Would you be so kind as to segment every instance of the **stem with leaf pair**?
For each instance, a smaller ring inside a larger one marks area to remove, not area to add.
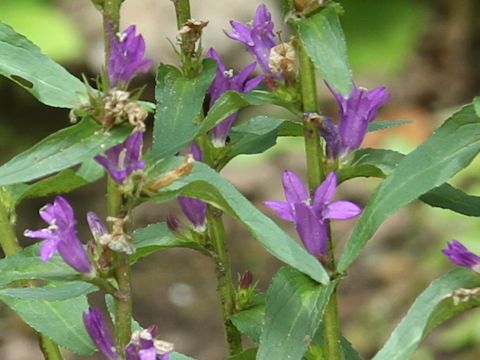
[[[310,117],[305,116],[304,128],[305,148],[307,161],[308,181],[310,191],[313,192],[325,178],[324,161],[324,152],[318,126]],[[329,360],[342,360],[340,323],[339,323],[337,299],[337,293],[335,289],[330,297],[323,320],[324,335],[325,337],[324,344],[325,358]],[[302,97],[303,111],[307,113],[318,113],[317,92],[316,87],[314,67],[300,40],[297,43],[300,66],[300,81]],[[333,270],[335,267],[335,261],[331,237],[329,232],[329,240],[328,267]]]
[[[21,251],[22,249],[18,242],[14,232],[13,225],[10,221],[10,216],[4,203],[0,199],[0,229],[2,229],[2,234],[0,237],[0,246],[7,257],[15,254]],[[48,338],[40,333],[38,333],[38,339],[41,350],[46,360],[63,360],[63,357],[59,349],[58,345]]]

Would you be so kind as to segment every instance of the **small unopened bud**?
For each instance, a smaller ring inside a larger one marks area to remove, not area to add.
[[[176,216],[172,214],[168,214],[166,219],[166,223],[168,227],[172,232],[177,233],[181,232],[183,225],[179,218]]]
[[[246,271],[241,275],[239,283],[239,288],[242,289],[246,289],[250,287],[252,285],[253,281],[253,275],[250,271]]]
[[[192,155],[190,153],[186,158],[183,164],[182,164],[175,169],[170,171],[166,173],[161,177],[148,186],[148,190],[153,192],[157,192],[158,190],[171,184],[181,178],[187,175],[192,171],[195,161]]]
[[[290,77],[295,74],[295,64],[296,58],[295,51],[293,45],[289,42],[285,43],[282,43],[273,47],[270,51],[269,62],[269,67],[272,72],[282,74],[287,77]]]

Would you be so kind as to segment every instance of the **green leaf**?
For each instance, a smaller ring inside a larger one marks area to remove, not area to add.
[[[292,268],[284,267],[276,274],[267,293],[265,324],[261,335],[257,359],[260,360],[279,359],[288,354],[290,360],[301,359],[321,323],[326,305],[336,284],[332,282],[327,286],[320,285],[304,274]]]
[[[166,223],[159,223],[155,224],[151,224],[146,227],[135,230],[133,234],[133,240],[136,251],[130,258],[132,263],[136,262],[141,258],[145,257],[157,251],[165,249],[181,247],[191,248],[200,251],[204,251],[199,244],[191,240],[181,238],[172,233],[169,229]]]
[[[480,197],[466,194],[466,193],[447,184],[444,184],[436,188],[421,196],[419,199],[431,206],[450,210],[468,216],[480,217]]]
[[[264,294],[256,296],[253,303],[249,308],[236,313],[230,317],[230,319],[234,325],[241,333],[246,335],[253,341],[257,343],[259,342],[263,326],[266,305],[265,300]]]
[[[13,310],[28,324],[37,331],[48,337],[60,346],[80,355],[89,355],[97,350],[86,331],[83,321],[82,314],[89,309],[87,298],[83,296],[62,301],[53,301],[23,300],[5,296],[1,296],[0,299],[4,302]]]
[[[153,134],[154,138],[154,142],[152,146],[152,156],[156,159],[160,159],[174,154],[190,143],[196,137],[202,126],[200,117],[205,95],[214,78],[216,70],[216,62],[211,59],[204,61],[204,70],[198,77],[191,79],[185,78],[179,70],[173,66],[161,64],[158,70],[157,75],[156,98],[157,104]]]
[[[399,126],[413,123],[413,121],[409,120],[392,120],[390,121],[379,121],[371,122],[368,126],[368,132],[372,132],[382,130]]]
[[[362,356],[355,350],[350,342],[343,336],[341,338],[341,344],[343,355],[343,359],[346,360],[363,360]],[[314,343],[318,346],[323,348],[324,340],[323,328],[324,327],[320,326],[317,331],[314,338]]]
[[[237,219],[245,225],[256,239],[274,256],[295,268],[307,274],[317,281],[326,284],[330,281],[328,275],[318,260],[306,251],[301,245],[286,234],[270,219],[253,206],[232,184],[206,165],[202,163],[196,163],[191,174],[182,178],[165,188],[161,189],[153,200],[164,201],[180,195],[188,196],[206,201]]]
[[[114,297],[110,294],[106,294],[108,295],[105,295],[105,301],[110,318],[111,319],[113,324],[117,323],[116,322],[115,313],[116,315],[116,305]],[[134,319],[132,317],[131,322],[131,330],[132,332],[139,331],[143,329],[141,325]]]
[[[256,348],[250,348],[244,351],[239,354],[228,357],[228,359],[226,360],[255,360],[258,349]]]
[[[63,68],[45,55],[41,53],[40,49],[23,36],[17,33],[9,26],[0,21],[0,74],[5,76],[16,82],[34,95],[38,100],[47,105],[56,107],[69,108],[78,107],[81,103],[80,96],[86,92],[84,84],[78,79],[69,73]]]
[[[315,14],[300,21],[298,26],[300,37],[308,54],[315,66],[321,73],[326,82],[338,92],[344,96],[348,96],[352,89],[352,73],[347,54],[347,49],[344,36],[336,10],[332,7],[328,7],[323,10]]]
[[[87,118],[78,124],[61,130],[49,136],[26,151],[18,155],[2,166],[0,168],[0,186],[31,181],[67,168],[92,158],[126,139],[132,130],[127,127],[117,127],[108,131],[101,130],[101,126],[93,120]]]
[[[76,281],[74,282],[60,282],[50,283],[49,286],[41,287],[19,288],[10,288],[0,289],[0,297],[9,297],[18,299],[54,301],[65,300],[94,292],[99,289],[95,286],[86,282]]]
[[[0,286],[4,286],[19,280],[29,280],[36,279],[43,280],[66,279],[72,278],[78,275],[76,271],[66,264],[60,256],[55,255],[47,262],[43,262],[40,258],[39,249],[39,245],[35,244],[24,249],[18,253],[0,260]]]
[[[475,112],[478,117],[480,117],[480,97],[478,96],[473,99],[473,104]]]
[[[177,352],[174,352],[170,354],[170,360],[196,360],[193,358],[188,356]]]
[[[425,193],[442,184],[468,165],[480,150],[480,122],[474,111],[473,106],[469,105],[453,115],[423,144],[403,159],[396,168],[379,187],[365,208],[361,217],[356,225],[352,235],[347,244],[338,266],[340,272],[344,272],[360,253],[362,249],[385,219],[401,208]]]
[[[412,355],[423,339],[438,325],[457,314],[466,310],[480,305],[480,298],[474,297],[455,306],[451,296],[452,292],[458,289],[463,288],[469,289],[480,287],[480,277],[469,269],[455,269],[432,282],[428,288],[418,297],[406,315],[379,352],[375,355],[374,360],[395,360],[410,359]]]

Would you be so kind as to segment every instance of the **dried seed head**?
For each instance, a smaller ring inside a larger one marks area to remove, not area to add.
[[[269,62],[269,67],[272,72],[277,73],[283,74],[289,76],[295,74],[295,65],[296,57],[294,48],[290,42],[282,43],[273,47],[270,51]]]
[[[145,120],[148,116],[148,112],[139,104],[136,102],[130,102],[124,106],[124,112],[130,124],[134,126],[137,131],[145,131]]]

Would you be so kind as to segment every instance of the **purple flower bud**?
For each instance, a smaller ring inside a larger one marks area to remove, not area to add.
[[[377,115],[379,109],[387,102],[390,97],[385,87],[379,87],[372,90],[354,86],[349,96],[345,98],[340,94],[336,92],[327,84],[330,90],[335,97],[340,107],[340,117],[338,126],[334,125],[331,119],[326,119],[321,129],[322,135],[325,139],[327,143],[327,155],[332,159],[343,156],[359,148],[368,130],[369,123],[373,121]]]
[[[329,220],[343,220],[353,218],[361,213],[361,209],[354,203],[347,201],[332,201],[337,189],[337,177],[334,172],[330,173],[314,192],[313,201],[310,197],[307,188],[299,177],[294,173],[290,171],[285,171],[283,175],[283,185],[287,202],[271,201],[267,201],[263,203],[269,207],[281,218],[288,221],[294,222],[298,233],[307,250],[312,254],[319,258],[323,258],[327,253],[328,249],[328,228]]]
[[[206,203],[200,200],[184,196],[180,196],[176,199],[178,199],[180,205],[185,215],[190,221],[194,226],[195,230],[202,233],[205,229],[206,223],[206,219],[207,211],[208,207]]]
[[[248,270],[242,274],[240,278],[239,284],[239,288],[242,289],[246,289],[250,287],[252,285],[253,281],[253,274],[249,271]]]
[[[480,257],[473,253],[468,250],[462,243],[457,240],[453,240],[447,244],[447,248],[442,250],[443,253],[448,256],[451,262],[459,266],[466,267],[472,269],[473,271],[480,272]]]
[[[226,35],[232,39],[242,42],[246,47],[249,52],[255,56],[257,62],[264,73],[271,76],[271,70],[269,66],[270,51],[277,43],[273,30],[274,29],[274,25],[272,21],[271,14],[266,5],[262,4],[257,7],[255,18],[252,25],[242,23],[235,21],[230,21],[233,31],[229,33],[225,32]]]
[[[77,222],[72,208],[65,198],[57,196],[52,204],[48,204],[40,209],[40,217],[49,225],[47,228],[35,231],[27,230],[23,234],[28,237],[44,239],[41,247],[40,254],[42,261],[47,262],[57,250],[64,261],[76,270],[83,273],[91,273],[93,269],[87,253],[77,235],[76,226]]]
[[[110,37],[110,48],[111,54],[108,66],[108,74],[111,86],[114,87],[121,82],[127,84],[138,72],[145,72],[149,70],[153,64],[152,60],[145,58],[145,42],[143,38],[140,34],[136,35],[136,29],[135,25],[131,25],[120,34],[114,34],[111,30]]]
[[[100,351],[104,354],[107,359],[112,360],[119,360],[120,356],[117,351],[116,346],[112,337],[105,323],[102,315],[99,309],[91,309],[83,314],[83,318],[84,324],[90,337]]]
[[[176,233],[180,233],[183,227],[182,223],[178,217],[172,214],[168,214],[166,218],[166,222],[167,226],[172,232]]]
[[[90,229],[91,232],[96,242],[100,244],[104,244],[105,243],[104,238],[109,235],[109,233],[106,226],[94,212],[88,212],[87,215],[87,221],[89,225]]]
[[[252,63],[246,67],[236,75],[233,74],[233,70],[227,70],[225,65],[217,52],[212,48],[208,51],[207,56],[213,59],[217,62],[217,70],[215,79],[209,90],[210,98],[210,108],[227,90],[233,90],[239,92],[246,93],[251,91],[257,87],[265,78],[262,76],[258,76],[251,79],[247,80],[255,69],[257,63]],[[225,146],[226,139],[229,133],[231,128],[237,117],[237,113],[236,113],[229,116],[211,130],[213,146],[217,147],[221,147]]]
[[[124,183],[128,176],[136,170],[140,170],[145,168],[145,162],[141,160],[143,141],[143,132],[139,131],[135,131],[124,143],[115,146],[109,149],[106,154],[108,156],[96,156],[95,160],[107,169],[114,181],[120,184]]]

